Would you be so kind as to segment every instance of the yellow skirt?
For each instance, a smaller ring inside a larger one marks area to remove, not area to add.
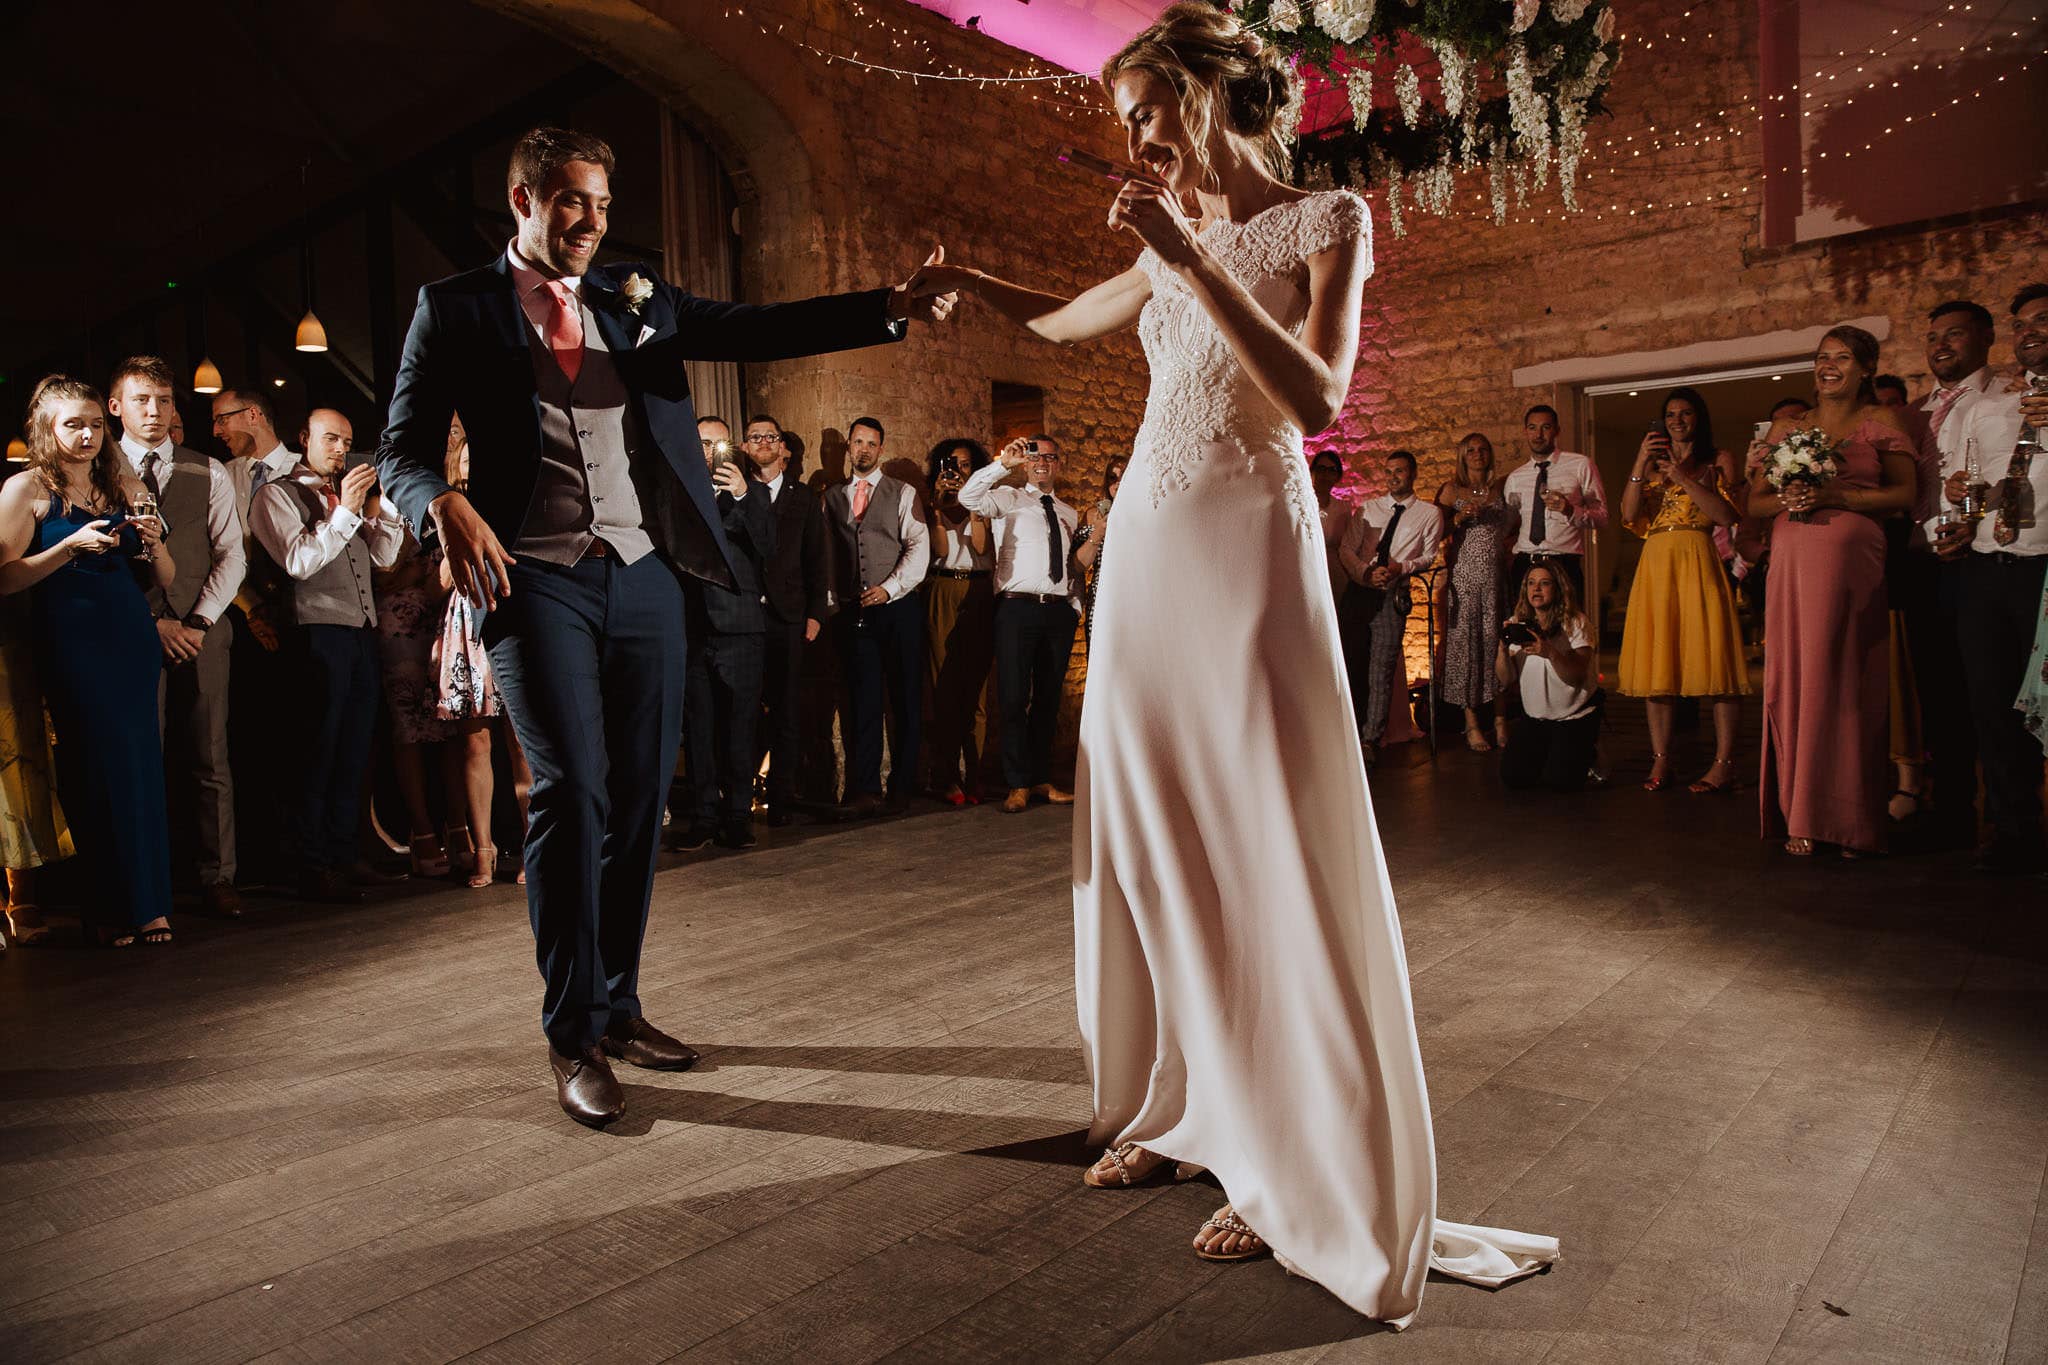
[[[1645,697],[1713,697],[1748,693],[1750,688],[1732,592],[1708,533],[1696,530],[1670,530],[1648,536],[1637,567],[1627,609],[1620,660],[1619,689],[1623,695]]]
[[[0,866],[17,870],[30,869],[73,856],[74,850],[54,786],[47,724],[31,646],[19,638],[15,620],[0,626]]]

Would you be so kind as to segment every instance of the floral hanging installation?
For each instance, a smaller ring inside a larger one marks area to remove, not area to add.
[[[1306,115],[1295,155],[1297,177],[1311,187],[1380,185],[1385,191],[1389,219],[1397,235],[1404,234],[1404,207],[1444,216],[1451,208],[1458,172],[1486,170],[1493,221],[1505,222],[1511,193],[1518,209],[1555,176],[1564,208],[1575,212],[1586,121],[1605,110],[1602,101],[1621,54],[1610,0],[1236,0],[1245,23],[1299,63],[1307,86]]]

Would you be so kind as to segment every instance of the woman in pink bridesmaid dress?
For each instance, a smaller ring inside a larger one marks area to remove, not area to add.
[[[1839,446],[1837,476],[1822,486],[1792,485],[1780,493],[1759,482],[1749,504],[1752,516],[1773,516],[1771,573],[1767,589],[1761,813],[1764,837],[1784,837],[1788,854],[1810,857],[1816,843],[1837,844],[1846,858],[1883,850],[1892,772],[1888,757],[1888,615],[1883,518],[1911,508],[1915,494],[1914,443],[1895,414],[1876,402],[1872,382],[1878,367],[1878,342],[1863,329],[1842,325],[1823,337],[1813,361],[1818,406],[1803,420],[1775,424],[1765,441],[1773,445],[1800,427],[1817,427]]]

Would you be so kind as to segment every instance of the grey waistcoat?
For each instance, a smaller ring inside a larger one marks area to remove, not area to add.
[[[212,568],[213,554],[208,525],[211,461],[201,453],[181,447],[173,447],[169,467],[159,474],[159,511],[168,530],[166,543],[175,563],[175,577],[167,590],[152,587],[147,597],[154,615],[181,619],[193,611]]]
[[[602,540],[629,564],[654,550],[642,508],[653,506],[652,496],[639,485],[634,469],[635,459],[648,445],[636,410],[610,356],[594,315],[577,297],[583,318],[585,349],[573,387],[545,343],[528,331],[541,416],[542,441],[540,474],[512,553],[566,566],[581,558],[593,538]]]

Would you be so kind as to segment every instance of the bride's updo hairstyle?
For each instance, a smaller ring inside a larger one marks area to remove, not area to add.
[[[1301,85],[1298,75],[1278,51],[1268,47],[1234,15],[1205,0],[1185,0],[1172,6],[1104,64],[1100,75],[1104,89],[1113,92],[1116,79],[1127,71],[1148,71],[1167,81],[1177,93],[1181,118],[1192,145],[1192,156],[1204,186],[1213,186],[1214,172],[1207,150],[1211,129],[1217,121],[1258,146],[1269,172],[1283,181],[1291,174],[1290,147],[1300,113]]]

